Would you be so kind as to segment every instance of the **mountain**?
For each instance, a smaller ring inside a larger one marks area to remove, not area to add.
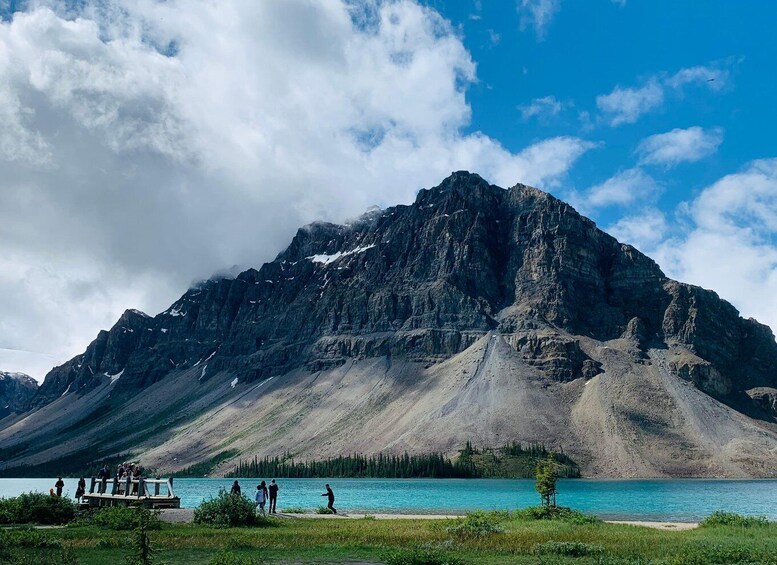
[[[538,442],[572,455],[587,476],[776,476],[777,468],[777,344],[769,327],[740,317],[736,309],[713,292],[668,279],[651,259],[598,229],[594,223],[548,193],[520,184],[505,190],[467,172],[455,172],[435,188],[421,190],[412,205],[372,211],[348,224],[315,223],[299,230],[286,250],[264,266],[198,284],[155,318],[129,309],[109,331],[101,331],[84,353],[53,369],[28,404],[29,412],[0,419],[0,458],[7,467],[74,466],[128,453],[163,472],[214,459],[221,461],[215,472],[227,472],[239,458],[292,453],[299,459],[353,453],[441,451],[452,454],[468,441],[490,447],[513,441]]]
[[[38,387],[37,381],[25,374],[0,371],[0,420],[11,414],[24,411],[26,407],[34,396]]]

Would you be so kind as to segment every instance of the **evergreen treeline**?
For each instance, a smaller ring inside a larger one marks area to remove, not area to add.
[[[402,455],[380,454],[368,457],[361,455],[342,456],[323,460],[298,462],[289,455],[272,458],[266,457],[261,459],[256,457],[250,462],[241,461],[236,467],[233,476],[238,477],[271,477],[298,478],[315,478],[319,477],[336,478],[352,477],[357,478],[471,478],[477,476],[472,465],[453,462],[438,453],[423,455],[410,455],[406,453]]]
[[[369,457],[357,454],[314,461],[295,461],[291,454],[272,458],[266,457],[240,462],[230,476],[241,477],[312,478],[486,478],[494,477],[507,478],[534,478],[538,462],[546,459],[550,453],[543,444],[531,444],[524,446],[515,442],[499,448],[487,448],[477,449],[468,441],[455,460],[449,459],[439,453],[420,455],[402,455],[380,454]],[[580,470],[576,463],[564,453],[553,452],[556,462],[557,476],[565,478],[580,478]]]
[[[562,452],[551,452],[542,444],[536,443],[525,445],[516,442],[497,448],[486,448],[478,449],[473,446],[471,442],[468,442],[460,453],[458,461],[463,464],[470,464],[475,467],[478,477],[487,478],[534,478],[537,466],[541,462],[546,460],[551,453],[553,453],[556,473],[559,478],[581,478],[579,466],[568,456]]]

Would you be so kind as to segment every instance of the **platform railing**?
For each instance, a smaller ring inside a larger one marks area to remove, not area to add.
[[[89,490],[90,495],[94,494],[116,496],[137,496],[138,498],[147,497],[160,497],[174,498],[175,494],[173,488],[173,478],[162,479],[158,477],[155,479],[148,479],[143,477],[133,478],[128,477],[122,478],[114,477],[110,482],[109,488],[109,479],[105,478],[92,477]],[[162,486],[166,486],[166,494],[161,494]],[[153,486],[153,495],[150,491],[151,486]]]

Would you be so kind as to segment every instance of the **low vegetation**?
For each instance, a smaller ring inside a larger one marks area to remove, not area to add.
[[[243,495],[233,495],[222,489],[216,497],[203,501],[194,511],[194,523],[197,524],[220,528],[249,527],[265,527],[273,525],[273,521],[263,516],[257,515],[254,503]]]
[[[195,565],[254,565],[258,563],[333,563],[350,561],[406,565],[418,564],[485,565],[502,563],[592,565],[639,564],[643,565],[748,564],[777,565],[777,524],[718,514],[705,521],[705,526],[691,531],[672,532],[603,522],[567,509],[549,511],[540,507],[506,512],[477,512],[459,520],[439,520],[273,519],[273,529],[250,526],[214,528],[203,524],[163,524],[159,530],[146,529],[143,538],[137,530],[123,531],[80,520],[71,527],[41,530],[0,528],[0,563],[100,565],[106,563],[127,563],[128,556],[138,562]],[[228,494],[214,500],[226,503],[226,513],[245,503],[233,500],[224,501]],[[228,522],[219,518],[217,526]]]
[[[770,523],[766,517],[760,516],[744,516],[739,514],[721,511],[717,511],[703,520],[700,524],[701,527],[731,526],[742,528],[746,528],[768,526]]]
[[[30,492],[11,498],[0,498],[0,524],[30,524],[51,525],[62,524],[72,521],[75,516],[75,505],[69,497],[60,497],[39,493]]]
[[[457,538],[481,538],[493,534],[505,532],[500,523],[509,518],[509,513],[503,512],[485,512],[479,511],[468,514],[465,518],[457,520],[455,524],[447,527],[446,531]]]
[[[99,528],[115,531],[130,531],[142,526],[149,530],[160,530],[162,525],[157,513],[141,507],[116,506],[103,508],[93,511],[80,518],[77,524],[82,525],[93,525]]]

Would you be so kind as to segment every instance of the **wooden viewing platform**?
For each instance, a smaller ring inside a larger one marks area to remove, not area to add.
[[[83,495],[81,505],[90,507],[142,505],[147,507],[159,509],[166,508],[180,508],[180,498],[174,494],[172,477],[167,479],[148,479],[141,477],[136,479],[130,478],[121,479],[115,478],[109,483],[109,479],[92,477],[89,492]]]

